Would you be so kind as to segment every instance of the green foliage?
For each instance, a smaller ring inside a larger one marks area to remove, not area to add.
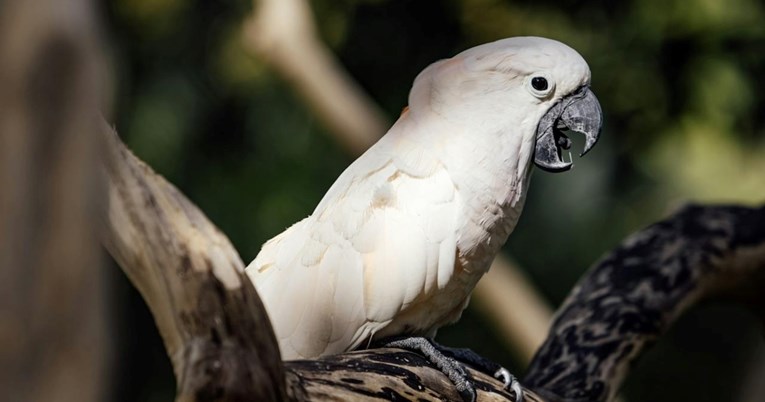
[[[592,66],[594,90],[604,107],[606,121],[601,143],[568,174],[535,173],[525,212],[506,249],[519,260],[553,302],[559,303],[587,266],[627,234],[660,218],[667,210],[689,201],[764,202],[765,190],[765,10],[758,0],[529,1],[457,0],[439,2],[407,0],[313,0],[320,33],[355,78],[394,119],[404,105],[411,81],[425,65],[471,46],[509,36],[538,35],[560,40],[579,50]],[[113,0],[106,5],[107,23],[115,70],[117,128],[136,153],[185,192],[228,234],[247,262],[255,256],[261,243],[310,213],[327,188],[351,160],[330,138],[300,100],[261,61],[249,56],[239,38],[240,24],[252,5],[242,0],[206,1],[174,0]],[[750,334],[753,324],[718,313],[715,322],[687,320],[660,346],[662,359],[651,354],[627,389],[628,400],[732,400],[751,342],[730,342],[738,334],[704,336],[709,327],[726,324]],[[687,366],[682,338],[694,328],[712,344],[708,350],[694,351],[694,374],[654,387],[649,380]],[[448,340],[470,345],[479,321],[469,316],[468,324],[443,331]],[[150,399],[145,390],[123,394],[123,400]],[[496,346],[481,351],[502,357]]]

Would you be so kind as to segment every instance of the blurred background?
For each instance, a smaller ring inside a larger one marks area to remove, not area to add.
[[[510,36],[531,35],[555,38],[577,49],[591,65],[594,89],[604,109],[605,125],[600,144],[566,174],[535,173],[524,214],[505,248],[552,307],[558,306],[581,273],[628,234],[657,220],[686,202],[763,203],[765,197],[765,6],[760,0],[524,1],[476,0],[423,1],[407,0],[310,0],[318,36],[352,78],[382,110],[384,119],[392,123],[406,104],[408,91],[416,74],[428,64],[475,45]],[[310,213],[337,176],[355,158],[278,70],[247,43],[241,29],[254,5],[246,0],[109,0],[101,8],[113,85],[112,121],[133,152],[186,193],[231,239],[246,263],[253,259],[263,242]],[[639,363],[622,391],[627,401],[761,401],[765,355],[760,324],[745,311],[727,305],[708,305],[690,311]],[[174,395],[173,373],[147,308],[117,267],[112,270],[113,336],[117,343],[112,401],[167,401]],[[525,365],[504,347],[503,335],[469,309],[458,324],[440,331],[439,341],[452,346],[468,346],[522,375]]]

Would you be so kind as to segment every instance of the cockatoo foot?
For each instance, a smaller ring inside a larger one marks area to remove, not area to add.
[[[431,363],[437,367],[444,374],[445,374],[454,385],[464,401],[469,402],[474,402],[476,399],[476,393],[475,386],[471,380],[467,371],[457,359],[447,356],[438,349],[433,341],[423,337],[409,337],[405,338],[399,338],[384,340],[378,344],[383,347],[398,348],[420,353]]]
[[[524,398],[521,386],[514,375],[511,374],[507,369],[467,348],[452,348],[443,346],[436,343],[432,342],[434,346],[442,353],[474,368],[503,382],[504,386],[512,390],[515,395],[515,402],[523,402]]]
[[[469,365],[480,371],[501,381],[506,389],[511,389],[515,395],[515,402],[523,402],[524,398],[521,386],[515,377],[505,368],[494,362],[481,356],[468,348],[451,348],[443,346],[430,339],[422,337],[404,337],[382,340],[378,345],[385,347],[399,348],[421,353],[427,360],[436,366],[449,378],[465,401],[473,402],[476,398],[475,386],[470,378],[468,373],[463,364]]]

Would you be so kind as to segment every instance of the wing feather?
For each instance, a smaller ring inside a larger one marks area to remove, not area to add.
[[[413,151],[394,155],[385,145],[372,149],[348,168],[327,193],[313,214],[268,242],[247,270],[267,308],[285,359],[314,357],[339,352],[357,347],[394,320],[400,312],[416,300],[445,285],[453,273],[456,250],[456,215],[459,207],[454,186],[445,168],[425,150],[415,147]]]

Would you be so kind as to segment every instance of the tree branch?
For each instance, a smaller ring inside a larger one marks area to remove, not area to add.
[[[97,56],[90,0],[44,0],[32,2],[17,0],[0,2],[0,287],[0,387],[3,401],[102,401],[108,377],[107,362],[110,350],[106,330],[101,262],[88,213],[98,197],[93,111],[98,109],[101,90],[101,60]]]
[[[462,399],[446,376],[432,366],[422,357],[414,353],[397,349],[376,349],[367,351],[361,351],[326,357],[314,360],[294,361],[285,362],[288,369],[288,385],[293,395],[300,395],[302,400],[318,401],[329,400],[348,400],[359,401],[364,400],[461,401]],[[503,389],[503,385],[495,379],[471,369],[470,373],[476,383],[477,401],[484,402],[511,402],[515,400],[509,392]],[[525,401],[540,402],[544,400],[528,389],[525,393]]]
[[[330,132],[347,151],[355,155],[361,154],[387,131],[389,124],[382,111],[344,70],[329,49],[318,38],[310,8],[305,0],[257,0],[254,12],[244,26],[245,42],[279,72],[296,90],[316,112],[317,117],[329,128]]]
[[[765,296],[761,291],[765,274],[765,207],[753,208],[734,206],[688,206],[669,218],[632,235],[588,272],[578,283],[557,313],[550,334],[532,362],[524,384],[544,395],[551,401],[607,401],[612,399],[626,377],[631,365],[649,345],[661,336],[682,313],[700,300],[715,297],[732,298],[751,306],[762,316],[765,311]]]
[[[172,362],[177,382],[178,401],[240,401],[247,400],[270,401],[283,400],[285,395],[283,368],[274,334],[261,302],[252,284],[243,272],[244,265],[227,238],[181,193],[127,150],[112,129],[104,123],[101,130],[106,142],[105,167],[109,201],[102,211],[102,241],[143,296],[153,314]]]

